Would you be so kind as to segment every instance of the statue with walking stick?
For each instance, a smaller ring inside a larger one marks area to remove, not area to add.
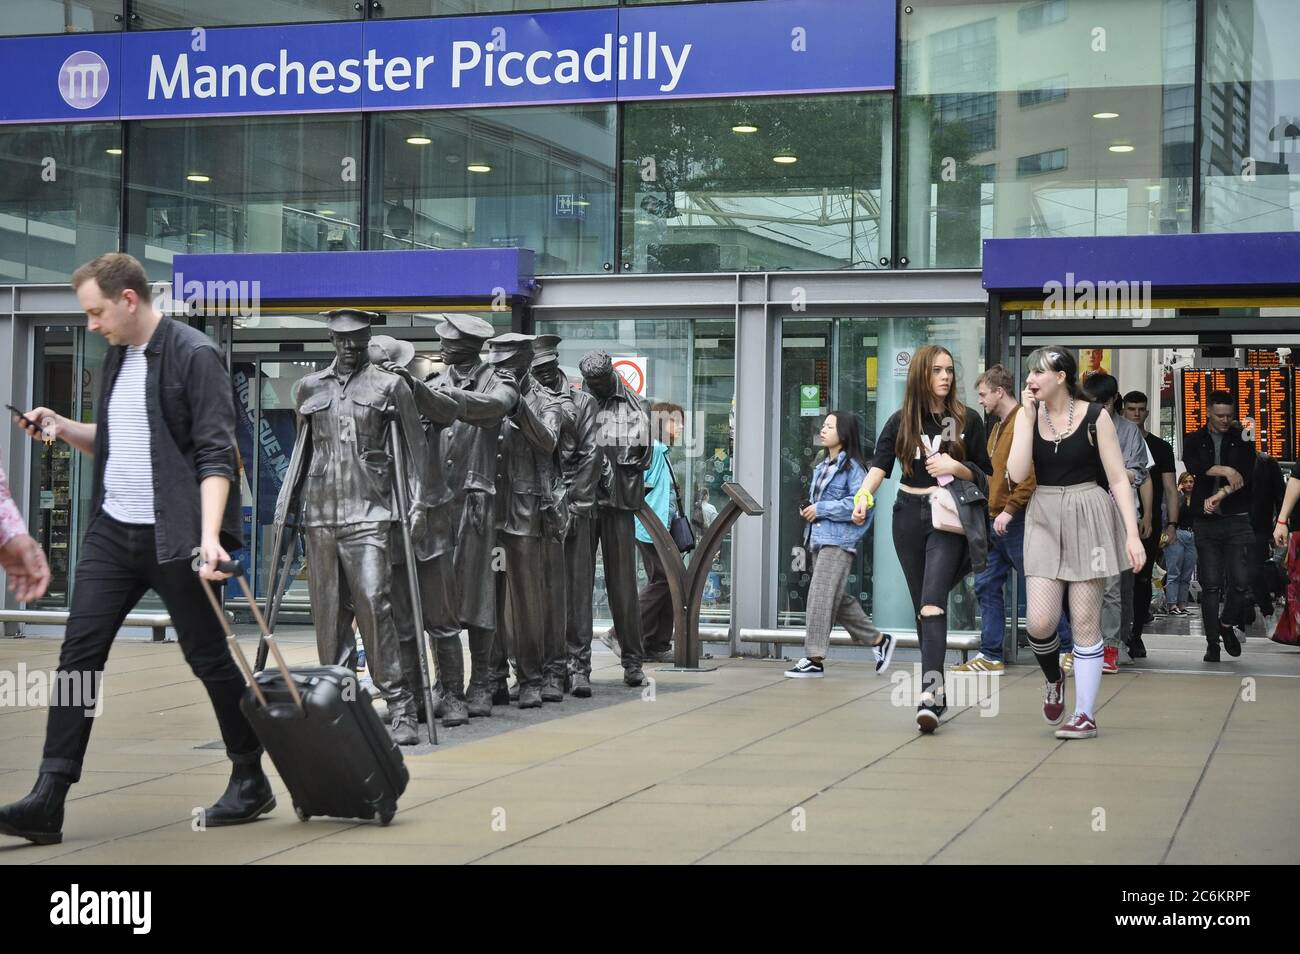
[[[392,594],[395,585],[408,586],[415,621],[423,618],[417,574],[419,561],[430,557],[438,536],[429,519],[431,504],[423,478],[428,450],[410,387],[402,378],[370,362],[371,314],[349,308],[327,313],[327,327],[337,355],[329,367],[302,378],[294,394],[299,416],[298,435],[276,510],[276,541],[271,563],[275,576],[268,603],[276,608],[290,557],[283,553],[286,527],[296,523],[305,535],[310,591],[321,664],[349,662],[354,654],[351,627],[355,617],[374,682],[388,706],[394,740],[405,746],[418,742],[416,692],[423,691],[430,712],[433,707],[422,639],[416,639],[422,685],[413,685],[403,665]],[[394,580],[394,562],[406,578]]]

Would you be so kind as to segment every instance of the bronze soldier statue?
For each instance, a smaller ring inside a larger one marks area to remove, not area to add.
[[[427,407],[438,391],[454,389],[465,405],[457,420],[442,430],[441,445],[444,473],[453,496],[450,516],[454,539],[453,563],[458,612],[447,622],[431,632],[437,640],[458,639],[461,627],[468,628],[471,671],[466,699],[469,717],[490,716],[496,680],[493,674],[493,651],[497,621],[497,584],[493,551],[497,544],[494,497],[498,468],[501,462],[501,423],[517,405],[520,395],[514,382],[480,359],[480,348],[495,333],[490,323],[473,315],[451,314],[437,328],[445,368],[415,388],[416,404],[428,418]],[[444,672],[444,691],[456,693]]]
[[[533,381],[560,399],[562,415],[558,449],[569,513],[569,524],[559,561],[547,555],[547,588],[565,593],[565,612],[559,634],[547,633],[547,678],[543,686],[543,699],[547,698],[547,683],[552,676],[567,681],[568,690],[577,698],[590,697],[591,642],[593,637],[592,598],[594,584],[593,510],[601,460],[596,441],[596,402],[587,392],[573,389],[558,362],[559,335],[538,335],[534,340]],[[558,569],[560,575],[558,583],[554,575]]]
[[[529,369],[533,356],[533,336],[510,333],[489,340],[489,361],[498,372],[514,379],[521,399],[502,427],[503,462],[499,471],[496,500],[500,542],[505,554],[504,604],[498,607],[498,672],[503,671],[507,651],[515,657],[519,709],[538,707],[545,701],[563,701],[563,677],[546,671],[546,636],[563,634],[564,607],[562,574],[549,575],[545,569],[547,560],[562,569],[562,541],[568,525],[568,512],[557,450],[562,414],[561,401],[549,391],[533,385]]]
[[[418,556],[428,557],[431,539],[427,522],[428,501],[422,483],[426,445],[410,389],[401,379],[371,363],[368,351],[372,313],[343,309],[329,312],[327,324],[337,356],[329,367],[304,377],[294,390],[300,422],[298,437],[276,514],[292,511],[294,498],[301,493],[311,598],[321,664],[336,664],[354,657],[352,626],[354,616],[366,650],[373,681],[388,705],[394,740],[405,746],[418,742],[415,693],[421,685],[409,683],[401,664],[398,634],[392,607],[394,539],[404,521],[410,527]],[[390,422],[396,418],[409,473],[394,474],[389,440]],[[412,513],[398,512],[394,479],[407,480]]]
[[[444,475],[444,459],[439,449],[444,429],[458,419],[464,409],[464,394],[453,387],[429,393],[414,373],[420,370],[412,343],[376,334],[370,342],[371,361],[403,378],[416,396],[428,449],[422,477],[428,505],[428,559],[418,559],[418,577],[424,625],[415,627],[409,591],[406,586],[396,585],[393,592],[393,608],[399,632],[402,668],[409,684],[418,686],[421,677],[417,640],[426,632],[436,634],[434,659],[438,680],[433,698],[444,728],[467,724],[468,714],[464,693],[464,663],[458,626],[454,626],[458,609],[453,562],[453,496]],[[394,547],[395,564],[404,562],[401,547]],[[423,697],[418,697],[423,719]],[[395,565],[395,572],[400,574],[404,567]]]
[[[643,655],[636,574],[634,515],[644,501],[644,472],[653,460],[649,417],[644,404],[613,370],[611,357],[605,351],[593,351],[583,356],[578,367],[584,379],[583,389],[594,399],[597,411],[596,440],[602,454],[601,471],[596,497],[596,514],[593,530],[592,549],[599,545],[605,569],[605,585],[611,613],[620,644],[625,685],[636,687],[644,681],[642,666]]]

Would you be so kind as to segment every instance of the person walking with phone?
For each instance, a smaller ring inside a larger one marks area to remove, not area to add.
[[[1027,509],[1024,552],[1027,596],[1027,625],[1031,648],[1046,678],[1043,713],[1049,725],[1061,725],[1065,708],[1065,676],[1060,667],[1056,632],[1064,598],[1068,598],[1074,643],[1075,714],[1055,733],[1058,739],[1080,739],[1096,737],[1096,696],[1101,683],[1104,645],[1100,623],[1105,582],[1127,569],[1141,569],[1146,555],[1139,531],[1133,493],[1113,420],[1100,403],[1089,402],[1078,387],[1076,359],[1061,347],[1036,349],[1027,359],[1028,375],[1021,402],[1030,413],[1017,416],[1007,471],[1013,481],[1023,481],[1033,469],[1038,485]],[[1103,490],[1097,479],[1104,474],[1112,491]]]
[[[893,538],[914,607],[922,660],[921,690],[916,717],[918,729],[928,734],[936,730],[947,708],[944,692],[944,665],[947,647],[947,608],[949,592],[972,570],[981,571],[986,566],[988,476],[991,471],[982,416],[959,399],[953,354],[942,346],[928,345],[917,350],[909,366],[902,407],[884,425],[876,445],[876,451],[856,499],[853,521],[860,524],[865,520],[873,495],[898,462],[902,473],[893,510]],[[962,481],[961,496],[970,502],[959,506],[962,530],[940,529],[930,496]]]
[[[895,645],[894,636],[880,632],[868,619],[856,597],[845,589],[859,544],[870,524],[853,522],[854,496],[868,474],[858,419],[852,412],[836,410],[826,416],[817,438],[823,453],[814,468],[808,500],[802,502],[799,515],[805,522],[804,545],[812,560],[812,572],[807,596],[805,656],[783,674],[790,678],[822,678],[833,625],[840,622],[857,642],[872,647],[878,674],[890,665]]]
[[[143,266],[130,255],[110,252],[79,268],[71,278],[90,331],[103,335],[108,345],[95,424],[75,422],[42,407],[27,413],[45,433],[95,458],[89,523],[78,562],[58,671],[96,687],[121,622],[148,590],[157,591],[170,614],[186,661],[207,690],[233,770],[225,794],[203,813],[206,827],[246,823],[275,808],[275,797],[261,766],[262,746],[239,706],[246,686],[203,589],[227,578],[217,567],[242,545],[236,449],[234,396],[229,375],[218,351],[204,333],[155,310]],[[50,704],[43,757],[35,787],[25,799],[0,808],[0,832],[41,844],[61,842],[66,792],[79,778],[94,721],[83,700],[60,699]]]

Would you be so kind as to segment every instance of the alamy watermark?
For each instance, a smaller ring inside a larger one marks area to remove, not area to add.
[[[19,662],[15,670],[0,670],[0,707],[51,707],[83,709],[87,718],[98,716],[103,711],[102,682],[103,671],[69,671],[28,669],[25,663]]]
[[[1043,284],[1043,309],[1045,313],[1068,312],[1077,317],[1089,318],[1097,316],[1131,319],[1135,327],[1147,327],[1153,316],[1152,299],[1152,282],[1132,280],[1106,281],[1075,280],[1074,272],[1067,272],[1064,282],[1053,280]]]
[[[261,280],[245,280],[241,279],[217,280],[186,279],[183,272],[177,271],[172,284],[160,283],[154,287],[154,298],[159,310],[166,314],[202,315],[212,317],[258,317],[261,313]]]
[[[892,687],[890,697],[891,704],[898,707],[914,708],[921,705],[925,684],[944,685],[945,704],[952,707],[977,707],[981,717],[994,717],[1000,713],[1000,672],[972,672],[950,673],[945,681],[942,673],[929,673],[930,679],[925,680],[921,664],[912,665],[910,673],[907,669],[895,669],[890,676]]]

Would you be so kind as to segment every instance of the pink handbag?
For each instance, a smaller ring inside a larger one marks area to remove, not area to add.
[[[933,528],[942,531],[965,535],[965,530],[962,524],[957,504],[951,490],[945,487],[938,487],[930,493],[929,498],[930,502]]]

